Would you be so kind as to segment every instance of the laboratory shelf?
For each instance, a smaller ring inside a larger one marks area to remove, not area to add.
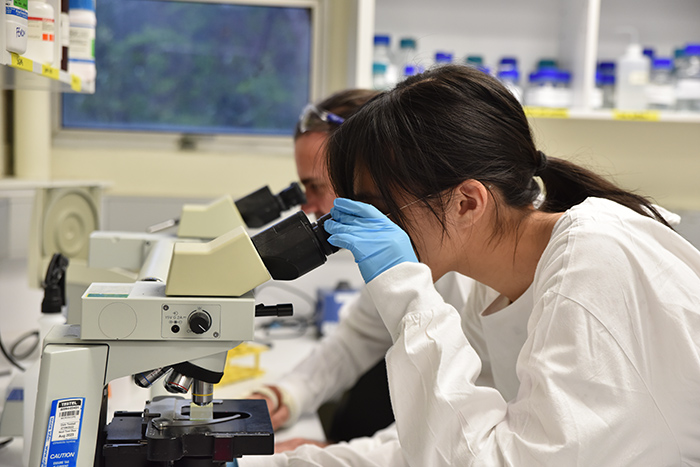
[[[533,118],[567,119],[578,120],[594,120],[627,121],[667,122],[688,123],[700,123],[700,113],[696,112],[682,112],[651,110],[631,111],[612,109],[591,110],[583,109],[551,108],[524,106],[524,109],[527,116]]]
[[[10,73],[6,73],[4,86],[7,88],[18,89],[34,89],[41,88],[43,81],[35,79],[41,77],[49,79],[44,85],[44,89],[48,84],[52,90],[65,92],[69,91],[81,93],[94,93],[94,82],[85,82],[79,77],[49,65],[45,65],[16,54],[5,51],[2,52],[2,65],[8,65],[10,69]]]

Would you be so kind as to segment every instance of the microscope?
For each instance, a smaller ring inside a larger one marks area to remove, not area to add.
[[[329,244],[323,225],[329,215],[312,224],[301,211],[252,237],[240,226],[208,242],[183,241],[170,243],[168,248],[154,248],[144,269],[159,271],[156,263],[168,263],[167,280],[159,281],[156,277],[133,283],[92,283],[82,297],[83,310],[80,324],[55,326],[45,339],[41,363],[29,466],[131,466],[219,466],[244,455],[273,454],[274,436],[265,402],[260,400],[216,400],[212,388],[222,377],[228,350],[253,337],[255,316],[291,316],[291,305],[256,305],[252,290],[269,279],[292,280],[323,264],[337,249]],[[181,395],[152,398],[141,413],[115,413],[111,423],[106,425],[107,384],[114,379],[131,375],[138,386],[148,387],[163,378],[167,391]],[[180,396],[191,391],[191,401]]]

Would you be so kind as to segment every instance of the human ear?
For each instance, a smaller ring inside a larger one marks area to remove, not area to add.
[[[488,189],[480,182],[476,180],[466,180],[456,187],[454,191],[453,203],[456,205],[456,213],[458,222],[462,224],[471,225],[478,221],[483,215],[490,200]]]

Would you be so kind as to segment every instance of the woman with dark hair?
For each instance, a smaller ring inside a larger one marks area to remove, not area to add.
[[[561,159],[548,157],[536,148],[526,116],[516,99],[495,79],[473,68],[447,65],[410,78],[370,101],[331,135],[327,149],[330,178],[339,197],[331,212],[334,220],[325,223],[332,244],[352,251],[373,301],[394,342],[387,355],[389,385],[403,459],[413,466],[470,465],[700,465],[700,253],[672,230],[658,209],[643,197],[624,190],[588,170]],[[518,354],[512,356],[519,387],[510,399],[495,389],[474,384],[482,363],[461,327],[461,315],[435,292],[433,281],[454,270],[498,291],[502,295],[479,312],[489,351],[508,339],[511,323],[527,321],[527,336]]]

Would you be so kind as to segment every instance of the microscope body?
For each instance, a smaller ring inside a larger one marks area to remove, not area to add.
[[[325,263],[326,257],[338,249],[329,244],[321,221],[312,225],[303,213],[299,212],[251,238],[240,226],[209,242],[181,242],[166,238],[151,246],[141,271],[144,276],[167,277],[165,282],[153,279],[130,283],[93,283],[83,295],[81,324],[56,326],[46,337],[42,353],[29,463],[30,467],[59,466],[84,467],[99,465],[102,454],[99,448],[106,414],[103,410],[106,384],[117,378],[133,374],[138,385],[168,373],[166,388],[185,394],[193,383],[191,412],[186,414],[171,410],[173,419],[156,418],[148,427],[183,438],[208,430],[205,424],[219,424],[213,405],[213,384],[221,380],[228,350],[254,337],[254,316],[290,315],[291,307],[256,305],[251,290],[270,279],[291,280]],[[264,417],[242,415],[232,422],[234,431],[211,435],[216,441],[211,445],[213,465],[222,465],[225,461],[244,454],[272,454],[274,447],[273,433],[264,401],[250,401],[263,404]],[[258,440],[245,449],[232,440],[237,436]],[[168,405],[154,399],[152,407]],[[122,245],[140,244],[140,238]],[[260,430],[260,421],[270,429]],[[245,432],[248,426],[254,433]]]
[[[93,284],[84,295],[83,325],[59,325],[50,332],[45,341],[38,387],[36,413],[29,466],[53,465],[47,461],[76,458],[75,467],[93,466],[100,453],[96,451],[101,430],[100,424],[104,390],[107,383],[117,378],[187,362],[207,368],[214,373],[223,371],[227,351],[244,341],[253,339],[254,301],[251,293],[238,298],[165,297],[165,284],[156,282],[140,282],[133,284]],[[209,315],[210,323],[203,332],[201,317],[204,312]]]

